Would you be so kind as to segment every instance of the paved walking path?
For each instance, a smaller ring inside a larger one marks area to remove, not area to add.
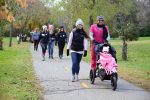
[[[44,100],[150,100],[150,92],[145,91],[141,88],[137,87],[132,84],[131,84],[124,80],[120,79],[118,81],[118,87],[116,91],[112,91],[111,88],[110,81],[106,81],[102,82],[97,78],[94,85],[91,85],[89,81],[89,75],[90,65],[87,63],[82,61],[81,64],[79,79],[81,79],[77,82],[71,82],[71,77],[72,79],[71,72],[71,61],[70,57],[66,57],[66,52],[64,55],[63,59],[59,59],[58,56],[58,52],[55,48],[54,57],[54,59],[49,59],[47,53],[46,60],[47,61],[42,61],[41,52],[41,48],[39,45],[39,49],[36,53],[36,51],[33,51],[33,44],[31,47],[31,51],[33,58],[33,64],[35,72],[37,76],[40,81],[41,85],[43,88],[43,90]]]

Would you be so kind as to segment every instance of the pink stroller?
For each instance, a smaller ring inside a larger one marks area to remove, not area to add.
[[[98,50],[96,51],[97,57],[97,66],[96,71],[95,71],[91,69],[90,72],[90,76],[89,74],[91,84],[94,84],[95,78],[98,77],[103,81],[104,80],[111,80],[112,91],[113,90],[115,91],[117,87],[117,82],[118,78],[117,69],[118,66],[115,59],[110,52],[112,47],[108,44],[100,44]]]

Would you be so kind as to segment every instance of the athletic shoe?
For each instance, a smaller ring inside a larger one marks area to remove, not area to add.
[[[72,82],[75,82],[75,76],[72,77]]]

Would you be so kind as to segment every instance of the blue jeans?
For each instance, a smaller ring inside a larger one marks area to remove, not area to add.
[[[73,52],[71,53],[72,63],[72,75],[76,75],[74,74],[78,75],[79,73],[80,67],[80,63],[82,58],[82,54],[76,53],[77,52]]]
[[[49,41],[48,47],[50,48],[48,48],[49,52],[49,57],[53,57],[53,52],[55,41]]]

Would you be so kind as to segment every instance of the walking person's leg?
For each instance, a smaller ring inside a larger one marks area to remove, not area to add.
[[[49,58],[51,58],[51,40],[50,42],[49,40],[48,47]]]
[[[63,56],[63,47],[64,49],[63,45],[65,44],[60,43],[59,46],[59,54],[60,60]]]
[[[47,48],[47,44],[45,42],[44,47],[45,45],[44,53],[46,53]]]
[[[51,57],[53,60],[53,54],[55,41],[52,41],[51,46]]]
[[[77,54],[77,60],[76,73],[76,81],[80,80],[79,79],[78,77],[80,69],[80,63],[82,58],[82,54]]]
[[[19,40],[18,39],[18,44],[20,44]]]
[[[44,59],[45,61],[45,56],[47,48],[47,45],[49,44],[45,43],[44,46]]]
[[[65,43],[62,44],[61,52],[62,58],[63,56],[63,52],[65,44]]]
[[[20,44],[21,40],[20,36],[19,39],[18,44]]]
[[[61,53],[61,44],[59,43],[58,42],[58,46],[59,58],[62,58],[60,57]]]
[[[94,70],[96,70],[96,55],[94,49],[96,47],[92,44],[90,49],[91,53],[91,68]]]
[[[43,43],[39,43],[41,44],[42,52],[43,62],[45,59],[45,45]]]
[[[36,49],[36,40],[32,41],[34,42],[34,52]]]
[[[37,51],[38,44],[38,40],[35,40],[35,50]]]
[[[75,82],[75,73],[77,65],[77,53],[73,52],[71,53],[72,63],[72,73],[73,79],[72,77],[72,82]]]
[[[37,49],[38,51],[39,40],[37,40]]]

